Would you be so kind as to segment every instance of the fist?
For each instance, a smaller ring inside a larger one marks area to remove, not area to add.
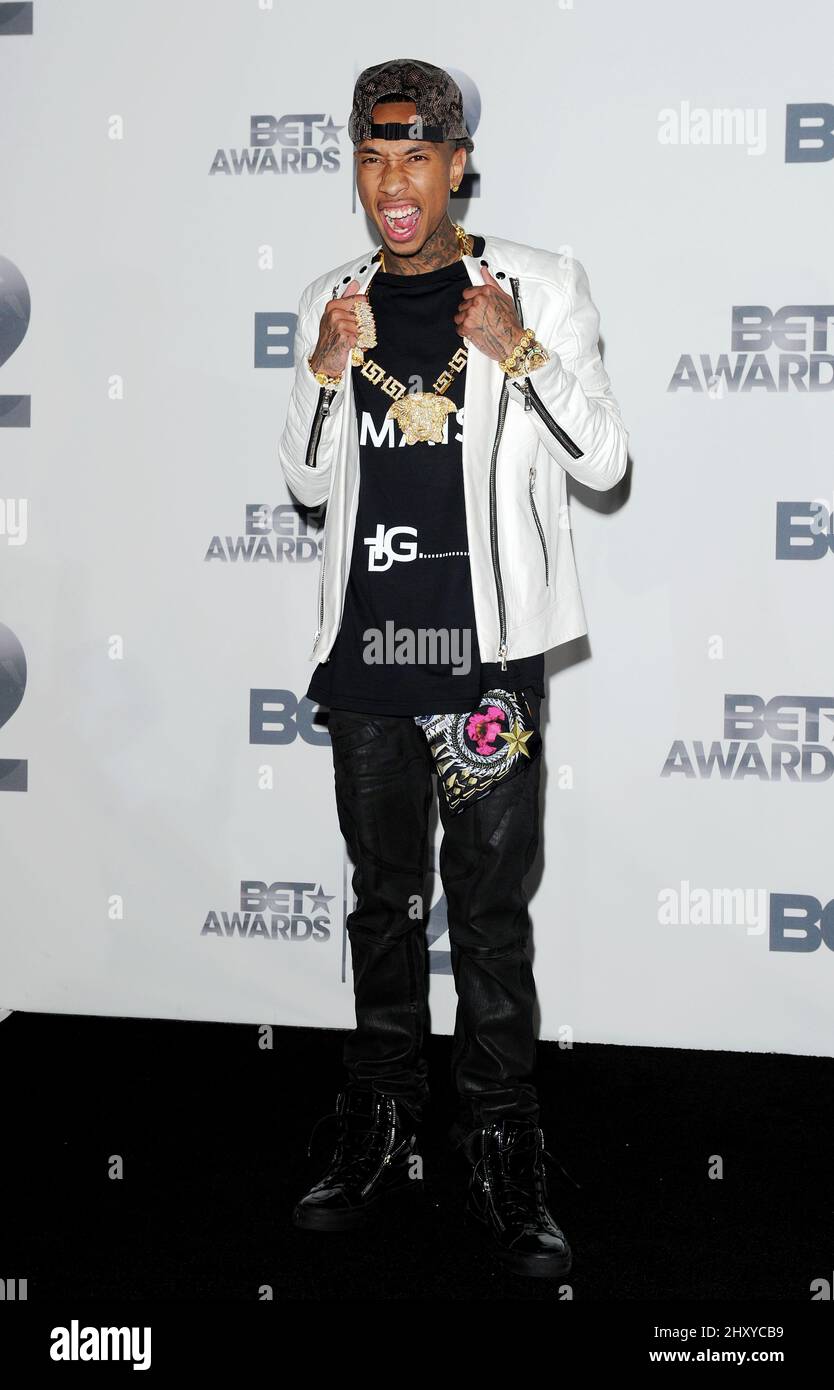
[[[454,321],[459,334],[487,356],[498,362],[508,356],[523,336],[524,331],[515,312],[513,299],[499,284],[485,266],[483,272],[484,285],[470,286],[462,292],[462,299]]]
[[[350,351],[356,344],[359,335],[359,331],[353,306],[358,302],[368,302],[367,296],[358,294],[358,280],[352,279],[345,288],[341,296],[327,301],[320,322],[318,340],[310,359],[313,369],[336,377],[345,370]]]

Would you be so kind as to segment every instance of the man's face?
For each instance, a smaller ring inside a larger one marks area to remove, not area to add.
[[[364,209],[380,231],[385,243],[395,254],[406,256],[418,252],[446,215],[451,185],[459,183],[466,161],[466,150],[453,150],[451,143],[411,140],[389,141],[369,137],[361,141],[354,154],[358,193]],[[416,116],[415,102],[377,104],[371,112],[373,123],[396,122],[411,124]]]

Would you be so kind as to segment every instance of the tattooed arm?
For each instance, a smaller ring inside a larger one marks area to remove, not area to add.
[[[349,375],[345,370],[352,342],[349,319],[355,324],[352,311],[341,298],[327,301],[321,311],[313,310],[309,285],[301,297],[294,340],[294,378],[284,426],[278,447],[278,457],[286,481],[296,499],[307,505],[317,505],[329,497],[332,462],[337,436],[335,416],[341,408]],[[343,372],[342,382],[332,395],[328,416],[322,420],[316,455],[316,468],[310,468],[305,462],[311,431],[323,391],[306,360],[311,356],[315,370],[335,376]]]

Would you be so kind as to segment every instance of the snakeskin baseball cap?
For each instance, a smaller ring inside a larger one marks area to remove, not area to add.
[[[430,63],[414,59],[396,59],[368,67],[361,72],[355,84],[352,110],[348,121],[348,135],[355,147],[365,138],[398,140],[410,138],[436,142],[451,141],[470,152],[475,148],[466,124],[461,89],[448,72]],[[381,97],[394,92],[415,103],[417,115],[408,123],[388,122],[380,124],[372,122],[371,111]]]

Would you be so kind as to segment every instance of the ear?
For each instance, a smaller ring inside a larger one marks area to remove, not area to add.
[[[467,159],[467,151],[461,148],[454,151],[450,163],[450,183],[454,185],[459,185],[462,179]]]

